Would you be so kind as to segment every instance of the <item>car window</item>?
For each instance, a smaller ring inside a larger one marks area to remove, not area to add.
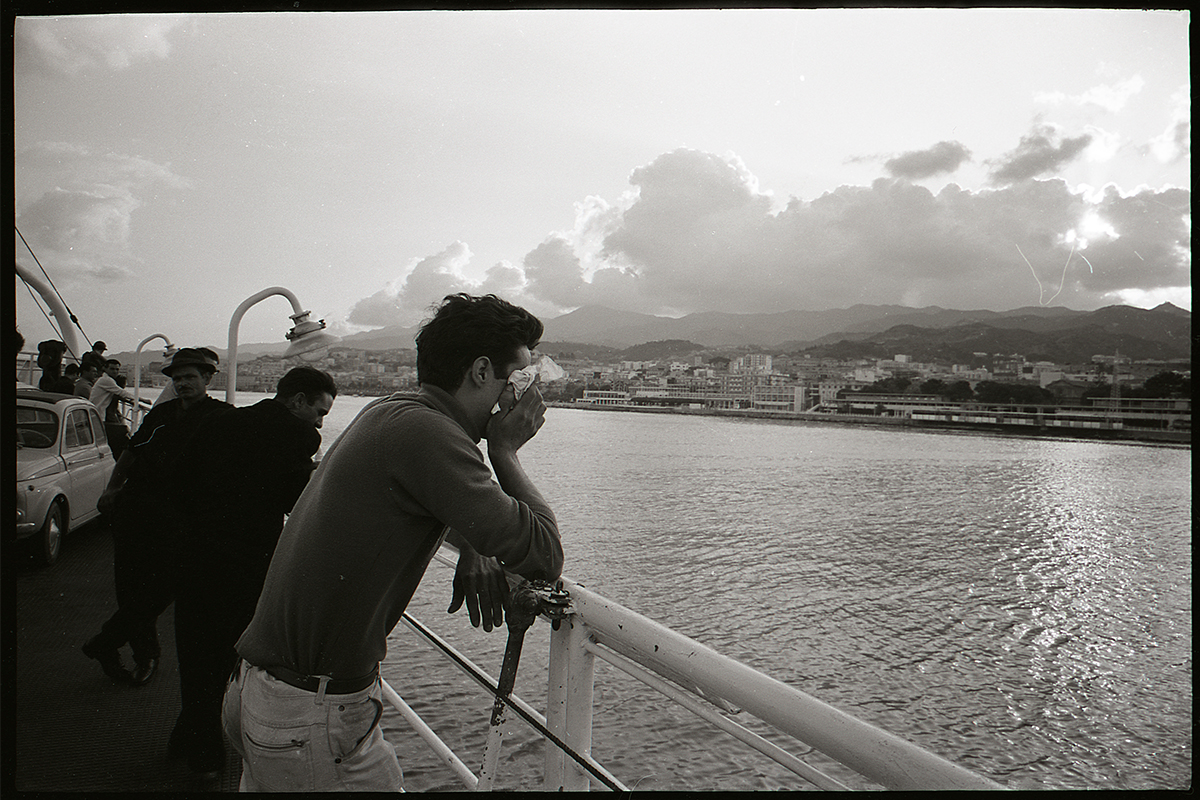
[[[93,409],[88,410],[95,441],[98,445],[103,445],[107,444],[107,438],[105,430],[97,412]]]
[[[19,447],[44,449],[53,447],[57,441],[59,427],[57,414],[47,409],[17,405],[17,435],[16,440]]]
[[[63,430],[64,444],[65,448],[74,448],[78,446],[79,442],[74,422],[76,416],[73,414],[68,416],[68,421]]]
[[[66,434],[66,442],[67,447],[91,445],[93,441],[92,431],[89,423],[86,409],[76,409],[71,411],[69,418],[69,423],[70,430]]]

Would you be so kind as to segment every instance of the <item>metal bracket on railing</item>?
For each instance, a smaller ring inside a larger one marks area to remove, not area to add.
[[[484,761],[475,791],[491,791],[494,783],[501,741],[504,734],[505,715],[508,699],[514,687],[524,636],[543,606],[541,599],[528,582],[524,582],[510,592],[505,611],[505,616],[509,634],[498,683],[496,697],[492,711]]]
[[[570,595],[563,587],[563,582],[559,580],[552,585],[545,581],[535,581],[524,584],[537,597],[539,604],[539,613],[550,619],[553,629],[558,630],[562,620],[574,612],[570,604]]]

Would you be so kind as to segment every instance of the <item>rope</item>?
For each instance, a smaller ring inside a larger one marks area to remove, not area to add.
[[[69,307],[65,299],[59,291],[35,253],[16,225],[14,225],[15,231],[39,267],[39,268],[66,309],[71,320],[89,342],[87,335],[75,314]]]
[[[40,297],[34,291],[27,282],[22,279],[22,281],[34,302],[54,332],[58,335],[60,339],[63,338],[62,334],[59,330],[54,320],[42,305]]]
[[[596,767],[585,757],[579,754],[533,717],[499,692],[499,688],[485,675],[475,669],[473,665],[465,661],[456,653],[447,647],[422,624],[405,612],[403,618],[415,629],[441,650],[496,697],[524,719],[527,723],[614,792],[629,791]]]

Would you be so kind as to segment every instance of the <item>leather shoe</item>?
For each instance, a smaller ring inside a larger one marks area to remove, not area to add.
[[[97,635],[91,639],[82,646],[82,651],[86,656],[99,662],[106,675],[118,683],[130,683],[134,678],[122,662],[118,649],[114,647],[105,647],[99,640],[101,636]]]
[[[150,658],[145,661],[137,663],[131,677],[131,682],[136,686],[141,686],[146,684],[150,681],[156,670],[158,663],[158,658]]]

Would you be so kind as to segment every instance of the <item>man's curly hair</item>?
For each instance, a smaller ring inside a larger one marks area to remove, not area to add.
[[[503,378],[499,371],[515,360],[518,348],[525,346],[532,350],[539,342],[544,329],[542,323],[529,312],[494,295],[476,296],[461,293],[446,296],[436,310],[433,317],[423,324],[416,338],[418,383],[435,385],[449,392],[457,391],[471,365],[478,357],[485,356],[491,361],[496,377]]]

